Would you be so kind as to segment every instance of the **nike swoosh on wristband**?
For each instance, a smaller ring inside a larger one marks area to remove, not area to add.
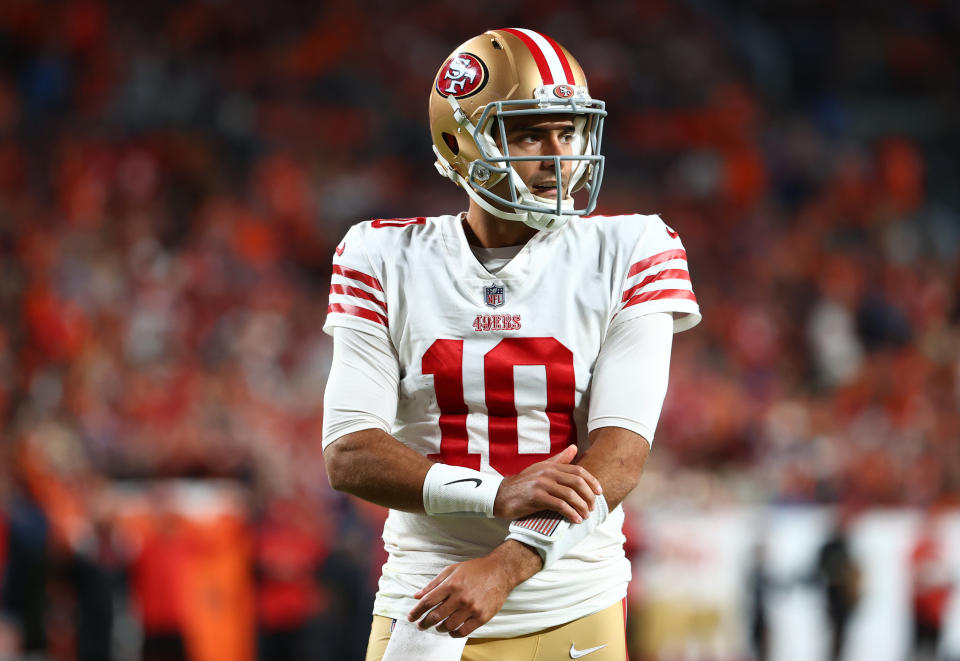
[[[577,650],[572,643],[569,653],[571,658],[575,659],[580,658],[587,655],[606,647],[606,644],[582,650]]]
[[[446,486],[458,483],[465,482],[471,482],[469,481],[475,482],[474,487],[477,488],[482,484],[482,480],[478,478],[464,478],[458,480],[452,481],[444,484],[443,486]]]

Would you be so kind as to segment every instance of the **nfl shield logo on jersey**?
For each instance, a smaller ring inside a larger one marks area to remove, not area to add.
[[[492,285],[490,286],[484,287],[484,299],[487,306],[494,308],[504,305],[504,286]]]

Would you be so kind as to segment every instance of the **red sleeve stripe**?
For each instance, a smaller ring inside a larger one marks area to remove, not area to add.
[[[384,290],[377,279],[361,272],[334,264],[332,268],[332,273],[360,282],[380,291]]]
[[[696,302],[696,298],[692,290],[670,289],[663,289],[639,293],[623,305],[622,309],[641,303],[654,300],[666,299],[689,300]]]
[[[559,513],[551,512],[539,512],[514,522],[518,526],[549,537],[556,531],[563,519]]]
[[[676,259],[687,259],[686,253],[684,249],[675,249],[662,252],[649,257],[633,264],[628,271],[627,277],[631,277],[651,267],[664,262]]]
[[[624,292],[622,298],[622,303],[631,298],[635,293],[647,285],[657,280],[676,279],[690,281],[689,272],[685,269],[666,269],[657,273],[648,276],[638,283]]]
[[[372,310],[354,305],[331,303],[328,307],[328,314],[339,313],[360,317],[383,325],[388,327],[388,321],[386,316]]]
[[[386,303],[378,299],[374,294],[358,288],[336,284],[332,284],[330,290],[330,294],[338,294],[356,297],[373,302],[380,306],[386,312]]]

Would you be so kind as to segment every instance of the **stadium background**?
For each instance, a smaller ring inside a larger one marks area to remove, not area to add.
[[[635,659],[750,659],[755,642],[768,641],[771,659],[826,659],[831,638],[820,546],[834,528],[848,538],[856,593],[845,659],[909,659],[916,611],[958,619],[960,452],[960,309],[958,305],[960,225],[960,4],[952,0],[882,0],[865,5],[821,0],[637,0],[633,2],[334,2],[6,0],[0,4],[0,634],[0,658],[229,660],[268,659],[356,659],[363,652],[373,585],[382,557],[378,537],[382,511],[330,491],[320,452],[322,394],[332,347],[322,332],[331,253],[348,226],[359,220],[458,211],[466,198],[434,173],[426,125],[426,98],[435,70],[456,44],[486,28],[520,25],[547,32],[570,49],[588,72],[592,94],[609,104],[600,212],[658,212],[683,235],[704,322],[676,340],[670,390],[646,475],[630,501],[630,551],[635,559],[630,641]]]

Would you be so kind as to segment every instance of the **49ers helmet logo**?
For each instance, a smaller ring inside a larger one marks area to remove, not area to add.
[[[564,98],[564,99],[572,97],[574,94],[574,90],[571,86],[564,84],[560,84],[555,87],[553,91],[554,95],[560,98]]]
[[[451,57],[444,65],[437,76],[436,89],[439,94],[444,97],[452,95],[456,98],[465,98],[477,93],[485,86],[488,78],[488,72],[486,66],[478,57],[466,52],[460,52]]]

